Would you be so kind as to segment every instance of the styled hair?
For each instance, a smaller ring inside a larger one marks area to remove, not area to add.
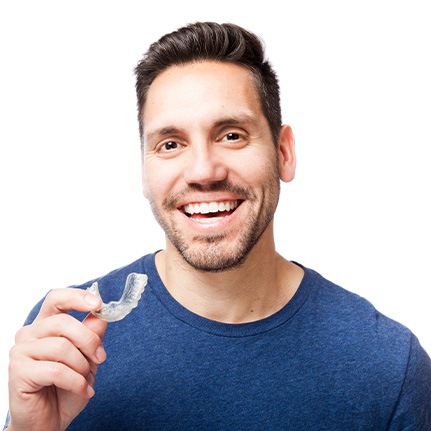
[[[172,66],[194,62],[208,60],[238,64],[248,69],[252,74],[255,80],[260,99],[262,111],[268,122],[275,145],[277,143],[279,131],[282,123],[278,79],[271,65],[265,58],[263,42],[254,34],[236,25],[228,23],[222,24],[211,22],[198,22],[186,26],[163,36],[151,45],[135,69],[139,128],[141,140],[143,136],[143,123],[142,114],[150,85],[161,72]]]

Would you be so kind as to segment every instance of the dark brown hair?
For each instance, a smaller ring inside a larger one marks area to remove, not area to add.
[[[198,61],[209,60],[238,64],[250,70],[256,82],[260,98],[262,110],[269,124],[275,144],[276,143],[281,125],[281,114],[279,88],[277,77],[269,62],[265,59],[263,43],[256,35],[234,24],[221,24],[210,22],[198,22],[186,26],[163,36],[156,42],[152,44],[135,69],[139,128],[141,139],[143,134],[142,114],[149,87],[159,74],[171,66]]]

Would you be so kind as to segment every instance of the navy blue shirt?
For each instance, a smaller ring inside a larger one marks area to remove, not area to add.
[[[72,423],[67,430],[164,430],[242,430],[246,431],[291,430],[368,430],[431,430],[431,365],[429,357],[409,330],[378,312],[368,301],[328,281],[312,270],[305,268],[305,275],[295,295],[287,305],[272,316],[255,322],[242,324],[226,324],[206,319],[185,309],[168,293],[157,272],[152,254],[97,280],[104,301],[117,300],[121,295],[127,275],[131,272],[147,273],[149,281],[138,307],[123,320],[109,324],[104,340],[108,360],[98,368],[94,395],[86,408]],[[30,315],[27,324],[34,319],[38,310],[38,305]],[[87,288],[91,282],[79,287]]]

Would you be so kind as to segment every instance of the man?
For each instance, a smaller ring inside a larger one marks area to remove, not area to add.
[[[410,331],[377,312],[368,302],[326,280],[313,271],[283,258],[275,251],[273,221],[279,195],[279,180],[290,182],[295,174],[294,138],[290,127],[282,126],[277,79],[256,36],[232,24],[196,23],[166,35],[153,45],[136,68],[138,102],[143,161],[143,187],[154,214],[166,234],[166,248],[97,279],[105,301],[119,297],[129,272],[147,273],[149,282],[138,306],[126,319],[108,325],[88,312],[99,309],[102,301],[84,290],[91,282],[75,288],[53,290],[29,316],[28,324],[18,332],[10,363],[10,430],[275,430],[431,430],[431,361]]]

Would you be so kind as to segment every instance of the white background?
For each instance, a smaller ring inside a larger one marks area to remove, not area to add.
[[[0,224],[1,272],[0,417],[7,408],[7,361],[13,338],[31,308],[49,289],[84,282],[164,246],[163,233],[155,223],[141,192],[139,144],[136,117],[133,68],[150,43],[178,27],[197,20],[232,21],[252,30],[264,38],[269,56],[280,77],[284,122],[291,124],[296,136],[298,163],[297,179],[284,187],[276,220],[277,248],[283,255],[318,270],[322,275],[371,300],[378,309],[412,329],[429,353],[431,349],[429,291],[431,229],[430,222],[431,68],[430,64],[431,18],[427,1],[294,1],[253,3],[248,1],[184,2],[110,1],[0,1],[0,175],[1,199]]]

